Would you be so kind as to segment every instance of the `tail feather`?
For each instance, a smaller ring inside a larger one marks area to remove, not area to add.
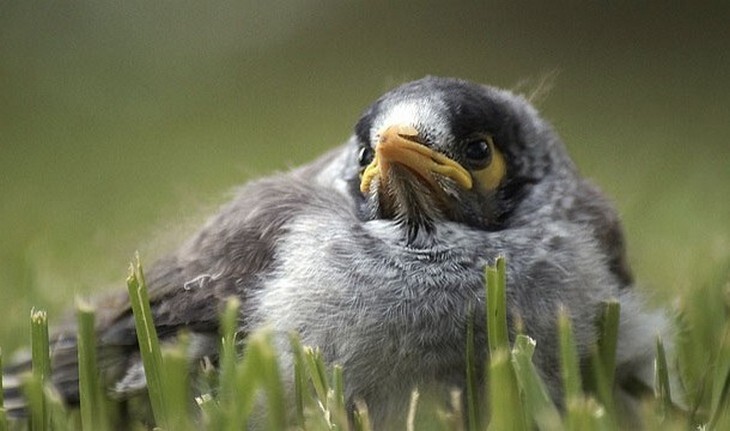
[[[31,372],[31,364],[29,358],[21,361],[17,362],[2,370],[3,407],[8,417],[13,418],[23,418],[27,416],[25,399],[23,393],[22,386],[23,380],[22,376]]]
[[[101,379],[106,385],[107,393],[111,398],[122,400],[142,393],[146,388],[146,378],[140,354],[135,345],[102,345],[98,351],[98,366]],[[63,333],[54,337],[51,346],[51,366],[52,370],[51,383],[67,405],[72,406],[79,404],[79,383],[78,354],[76,338],[68,333]],[[24,374],[29,374],[32,368],[29,354],[23,354],[20,358],[14,361],[3,370],[2,378],[4,399],[4,407],[8,416],[12,418],[23,418],[27,416],[26,404],[22,387]],[[213,358],[217,357],[217,347],[218,339],[216,333],[191,333],[188,353],[191,366],[198,363],[204,357]],[[172,339],[164,339],[163,343],[175,341]]]
[[[51,380],[55,388],[60,394],[65,402],[72,404],[78,403],[78,366],[76,342],[75,337],[62,333],[54,337],[51,343],[51,367],[52,371]],[[7,415],[11,418],[22,418],[28,416],[26,411],[27,405],[23,390],[24,375],[28,375],[32,370],[30,355],[26,352],[21,352],[12,363],[2,370],[2,383],[4,400],[3,405]]]

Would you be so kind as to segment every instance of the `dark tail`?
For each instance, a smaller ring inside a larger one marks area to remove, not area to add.
[[[21,418],[26,417],[26,403],[22,389],[23,376],[31,373],[31,364],[29,355],[25,354],[8,367],[2,370],[3,406],[8,417],[11,418]]]
[[[78,403],[79,396],[78,385],[77,347],[75,337],[64,334],[60,334],[51,341],[52,383],[61,395],[66,403],[73,405]],[[23,418],[27,416],[27,405],[23,391],[24,378],[32,372],[30,355],[25,351],[7,367],[2,370],[2,383],[4,400],[3,406],[9,418]]]

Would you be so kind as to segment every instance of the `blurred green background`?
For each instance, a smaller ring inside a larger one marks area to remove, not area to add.
[[[76,295],[124,285],[128,261],[137,248],[148,262],[174,247],[228,196],[230,188],[254,177],[303,163],[346,139],[360,112],[384,91],[401,82],[430,74],[455,76],[529,92],[550,76],[554,87],[538,106],[560,133],[584,174],[594,179],[614,199],[625,220],[632,262],[642,288],[659,302],[669,303],[677,291],[690,289],[730,258],[730,39],[728,7],[692,4],[584,5],[547,2],[442,2],[204,1],[4,0],[0,2],[0,310],[0,344],[8,352],[27,340],[27,317],[32,304],[49,309],[53,322]]]

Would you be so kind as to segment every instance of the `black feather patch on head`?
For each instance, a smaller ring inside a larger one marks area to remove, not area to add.
[[[469,171],[474,183],[472,187],[461,187],[448,178],[436,174],[434,181],[440,185],[438,190],[423,188],[419,176],[398,176],[399,184],[388,184],[389,179],[379,178],[366,197],[356,186],[351,188],[364,208],[361,212],[366,219],[394,219],[409,227],[409,231],[418,230],[418,226],[435,226],[444,221],[455,221],[486,230],[498,230],[503,228],[512,212],[528,194],[531,186],[541,181],[550,171],[549,165],[555,161],[570,160],[562,154],[562,147],[553,143],[557,138],[538,116],[536,111],[521,97],[502,90],[456,79],[428,77],[399,86],[382,96],[367,109],[355,126],[354,140],[357,144],[358,155],[365,151],[376,153],[382,131],[393,126],[404,126],[417,131],[418,135],[412,139]],[[498,152],[502,167],[496,179],[487,173],[485,178],[493,178],[487,183],[480,183],[483,176],[480,172],[494,162],[494,152]],[[372,158],[363,163],[359,156],[361,175]]]

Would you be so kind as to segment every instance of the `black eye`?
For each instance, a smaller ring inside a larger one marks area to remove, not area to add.
[[[485,166],[490,162],[492,153],[489,140],[485,138],[480,138],[467,142],[465,149],[465,155],[468,161],[476,165]]]
[[[358,162],[361,167],[364,167],[368,165],[372,162],[374,156],[374,152],[370,146],[364,146],[360,148],[358,155]]]

